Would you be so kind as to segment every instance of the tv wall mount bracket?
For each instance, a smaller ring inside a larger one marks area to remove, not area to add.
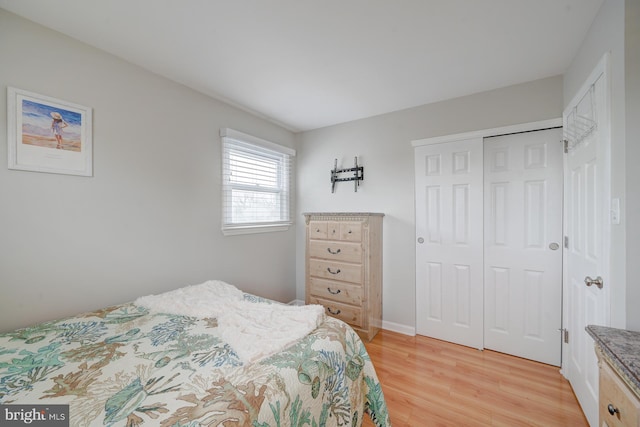
[[[333,170],[331,170],[331,185],[332,183],[331,192],[334,193],[335,191],[336,182],[354,181],[354,192],[357,192],[360,183],[364,178],[364,171],[363,166],[358,166],[358,160],[356,156],[354,159],[354,167],[350,168],[342,169],[337,169],[337,159],[335,159],[334,166]],[[352,174],[352,176],[343,177],[346,174]]]

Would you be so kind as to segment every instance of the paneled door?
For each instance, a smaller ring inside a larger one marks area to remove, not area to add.
[[[483,349],[483,247],[482,243],[483,225],[482,219],[483,155],[483,144],[482,137],[466,140],[416,147],[415,155],[416,245],[416,332],[420,334],[476,348]]]
[[[562,252],[563,153],[562,130],[558,128],[486,138],[484,142],[484,334],[485,348],[557,366],[561,366]]]
[[[610,137],[610,121],[607,102],[608,86],[606,76],[606,56],[594,71],[581,91],[563,115],[565,132],[568,143],[565,171],[565,233],[567,237],[565,276],[565,327],[568,332],[568,342],[564,344],[563,373],[569,380],[576,396],[591,426],[598,425],[598,367],[592,338],[584,331],[588,324],[610,326],[610,285],[608,278],[610,228],[609,213],[609,180],[608,153]]]

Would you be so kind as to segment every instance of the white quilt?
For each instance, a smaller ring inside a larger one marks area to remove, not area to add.
[[[244,300],[244,293],[232,285],[219,281],[212,280],[198,285],[194,285],[156,295],[150,295],[138,298],[135,304],[146,308],[153,312],[205,318],[217,318],[221,338],[231,346],[241,360],[246,363],[253,362],[279,351],[310,333],[324,321],[324,308],[319,305],[295,306],[248,301]]]

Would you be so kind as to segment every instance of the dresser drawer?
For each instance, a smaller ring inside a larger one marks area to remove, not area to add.
[[[328,223],[327,221],[327,238],[330,239],[334,240],[338,240],[340,236],[340,223],[338,222],[329,221]]]
[[[311,276],[355,283],[362,283],[362,265],[358,264],[350,264],[333,261],[327,261],[313,258],[309,260],[309,272]]]
[[[361,244],[357,243],[326,240],[311,240],[309,243],[308,253],[311,258],[319,258],[347,262],[362,263],[362,249]]]
[[[363,289],[361,285],[356,285],[332,281],[316,278],[310,278],[310,292],[311,296],[334,301],[354,305],[359,307],[362,305],[363,297]]]
[[[602,363],[600,368],[599,401],[599,406],[600,418],[608,427],[629,426],[637,427],[640,426],[640,403],[636,397],[632,395],[628,388],[611,368],[606,363]]]
[[[362,327],[363,323],[362,309],[359,307],[355,307],[340,303],[313,297],[309,297],[309,304],[318,304],[325,307],[325,313],[330,316],[337,318],[351,325],[358,327]]]
[[[345,222],[340,224],[340,234],[339,239],[345,241],[360,242],[362,239],[362,224],[354,222]]]
[[[321,239],[338,240],[354,242],[360,242],[362,239],[362,224],[357,222],[318,221],[314,220],[309,222],[308,228],[310,239]]]
[[[326,221],[310,221],[308,227],[308,233],[310,239],[327,239],[327,229],[328,225]]]

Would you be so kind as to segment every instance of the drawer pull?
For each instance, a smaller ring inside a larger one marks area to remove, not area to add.
[[[331,288],[327,287],[328,292],[331,294],[336,295],[341,293],[341,290],[339,289],[336,291],[332,291]]]
[[[334,254],[335,255],[341,253],[341,249],[337,249],[337,251],[332,251],[331,248],[327,248],[327,250],[330,254]]]
[[[339,269],[338,268],[336,272],[332,271],[330,267],[327,267],[327,270],[330,274],[334,274],[335,275],[340,273],[342,271]]]
[[[320,231],[319,227],[318,229],[317,227],[316,232],[319,233]]]
[[[611,404],[608,404],[607,409],[610,415],[616,415],[614,414],[619,413],[619,410]]]
[[[341,310],[339,309],[335,311],[334,310],[333,311],[331,307],[327,307],[327,310],[330,314],[335,315],[339,315],[341,312]]]

